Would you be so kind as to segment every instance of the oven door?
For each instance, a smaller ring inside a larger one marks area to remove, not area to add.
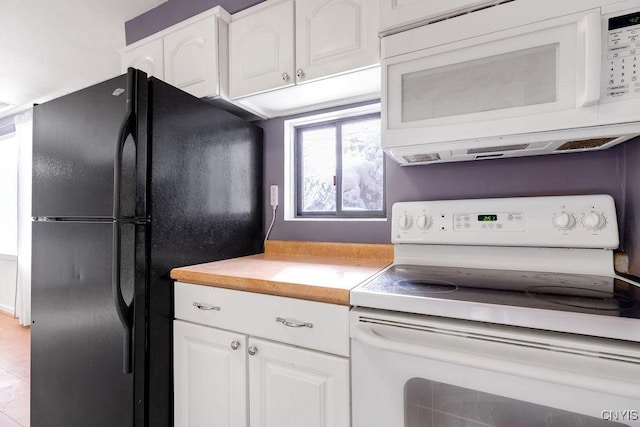
[[[492,426],[496,427],[529,426],[640,426],[640,352],[635,344],[615,341],[448,319],[355,308],[351,313],[353,427],[407,427]]]

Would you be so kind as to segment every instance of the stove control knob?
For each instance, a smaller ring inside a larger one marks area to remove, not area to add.
[[[411,227],[412,223],[412,219],[409,215],[404,214],[399,217],[398,224],[399,227],[404,230],[408,230]]]
[[[575,227],[576,221],[575,217],[573,215],[566,212],[562,212],[553,217],[553,222],[555,227],[561,230],[569,230]]]
[[[430,216],[426,215],[421,215],[417,217],[416,222],[417,227],[423,230],[430,228],[432,224],[432,220]]]
[[[593,211],[585,215],[582,222],[586,228],[593,230],[598,230],[603,228],[606,224],[606,219],[603,215]]]

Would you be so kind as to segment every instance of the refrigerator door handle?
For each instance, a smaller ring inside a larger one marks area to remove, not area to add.
[[[126,115],[120,126],[116,143],[114,163],[114,183],[113,206],[113,217],[119,220],[121,213],[121,182],[122,174],[123,152],[127,138],[130,134],[134,139],[135,144],[135,124],[134,103],[136,87],[135,78],[135,69],[129,68],[127,75],[126,104]]]
[[[127,74],[126,103],[126,114],[120,126],[115,146],[114,171],[113,218],[114,218],[113,231],[112,290],[117,312],[123,327],[123,372],[129,375],[132,371],[132,341],[133,312],[134,301],[130,306],[126,304],[122,295],[121,282],[121,231],[120,227],[121,207],[121,189],[123,154],[124,147],[128,136],[131,135],[136,143],[134,134],[135,126],[134,101],[135,97],[135,69],[129,68]]]
[[[130,305],[127,305],[123,298],[121,286],[121,225],[119,221],[114,221],[113,226],[113,238],[112,287],[113,295],[118,316],[122,324],[123,330],[123,370],[124,374],[128,374],[132,373],[132,340],[133,318],[133,307],[135,303],[135,296]]]

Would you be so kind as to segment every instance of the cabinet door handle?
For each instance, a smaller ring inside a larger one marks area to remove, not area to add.
[[[258,351],[256,347],[254,346],[250,346],[247,351],[249,355],[253,356],[258,353],[256,352]]]
[[[202,304],[198,302],[193,302],[193,306],[197,307],[198,309],[207,311],[210,310],[220,311],[222,307],[218,306],[214,306],[205,304]]]
[[[308,328],[313,328],[313,324],[311,323],[301,322],[289,320],[280,317],[276,317],[275,321],[284,325],[288,327],[297,328],[307,327]]]
[[[240,342],[236,340],[235,340],[231,342],[231,349],[233,350],[237,350],[240,346]]]
[[[302,69],[298,69],[296,73],[296,76],[299,78],[305,77],[303,76],[305,75],[303,70]]]
[[[289,74],[286,72],[285,71],[282,75],[282,80],[284,81],[288,81],[290,78]]]

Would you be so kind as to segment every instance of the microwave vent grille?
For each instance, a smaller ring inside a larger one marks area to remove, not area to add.
[[[438,153],[430,153],[428,154],[419,154],[409,155],[403,156],[404,160],[409,164],[414,163],[420,163],[438,161],[442,159]]]
[[[474,8],[464,10],[460,12],[449,15],[443,16],[427,21],[423,21],[424,25],[428,25],[454,18],[478,11],[496,6],[502,4],[511,2],[516,0],[496,0],[490,3],[478,6]]]
[[[530,144],[516,144],[514,145],[489,147],[477,148],[468,149],[466,154],[477,154],[508,151],[522,150],[528,148]]]
[[[491,154],[484,154],[478,155],[474,158],[477,159],[487,159],[503,157],[504,155],[504,153],[493,153]]]
[[[591,149],[598,148],[618,138],[614,137],[607,137],[605,138],[599,138],[583,140],[570,141],[566,142],[562,145],[555,150],[557,151],[563,151],[583,149]]]

